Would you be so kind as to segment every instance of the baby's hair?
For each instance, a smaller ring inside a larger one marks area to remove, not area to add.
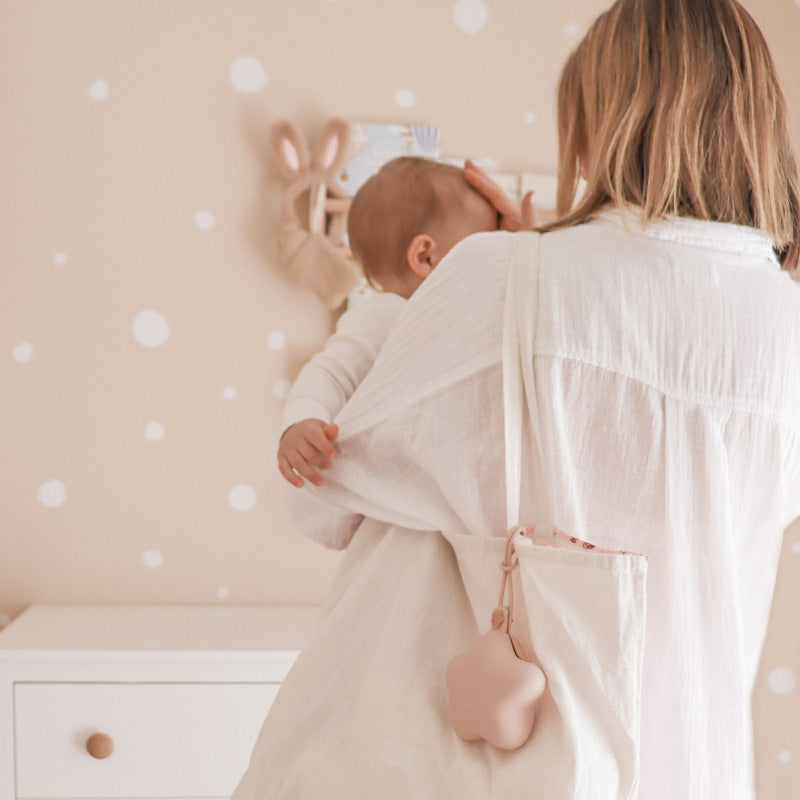
[[[406,156],[389,161],[359,189],[352,201],[348,216],[348,239],[355,258],[359,261],[370,284],[380,289],[381,276],[404,269],[408,246],[417,234],[432,233],[432,227],[442,219],[445,213],[456,213],[468,187],[461,168],[417,156]]]

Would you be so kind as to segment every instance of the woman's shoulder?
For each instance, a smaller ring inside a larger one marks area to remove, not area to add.
[[[443,265],[447,261],[463,264],[478,261],[482,263],[489,261],[505,262],[511,252],[515,234],[507,231],[489,231],[470,235],[456,244],[450,251],[442,262]]]
[[[415,304],[419,303],[419,298],[440,291],[451,291],[458,286],[459,290],[468,282],[475,290],[484,282],[493,282],[506,271],[513,248],[514,234],[506,231],[489,231],[470,235],[456,244],[451,249],[413,295],[412,300]]]

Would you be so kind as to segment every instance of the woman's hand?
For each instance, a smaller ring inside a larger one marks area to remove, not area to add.
[[[519,206],[512,200],[496,182],[492,180],[486,172],[470,160],[465,160],[464,175],[468,183],[479,192],[494,206],[498,213],[498,229],[515,232],[522,230],[528,230],[538,225],[537,214],[533,190],[526,193]]]

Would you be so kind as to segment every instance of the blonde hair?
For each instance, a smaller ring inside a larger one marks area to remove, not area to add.
[[[620,0],[599,17],[569,59],[562,72],[558,92],[559,167],[557,209],[560,218],[541,230],[554,230],[583,222],[602,209],[630,204],[643,208],[643,223],[667,214],[755,227],[769,236],[784,270],[794,270],[800,261],[800,184],[790,141],[786,105],[765,39],[753,19],[736,0]],[[582,163],[586,172],[587,190],[573,209]]]

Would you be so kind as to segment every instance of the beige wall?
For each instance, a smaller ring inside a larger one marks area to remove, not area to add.
[[[0,412],[4,469],[1,485],[0,625],[34,602],[312,603],[322,601],[340,556],[309,543],[289,527],[285,486],[274,467],[281,390],[330,332],[332,319],[311,293],[291,283],[272,256],[274,220],[281,190],[268,153],[267,128],[278,117],[291,117],[311,140],[331,114],[362,121],[439,124],[445,156],[492,157],[503,171],[554,171],[556,154],[553,91],[560,64],[606,0],[408,0],[404,3],[346,0],[0,0],[0,102],[4,116],[0,132],[0,303]],[[756,701],[762,798],[787,798],[800,794],[800,701],[792,683],[800,665],[796,618],[800,579],[800,526],[789,532]],[[754,0],[748,4],[766,34],[785,82],[796,142],[800,140],[800,0]],[[398,106],[399,90],[414,94],[414,106]]]

